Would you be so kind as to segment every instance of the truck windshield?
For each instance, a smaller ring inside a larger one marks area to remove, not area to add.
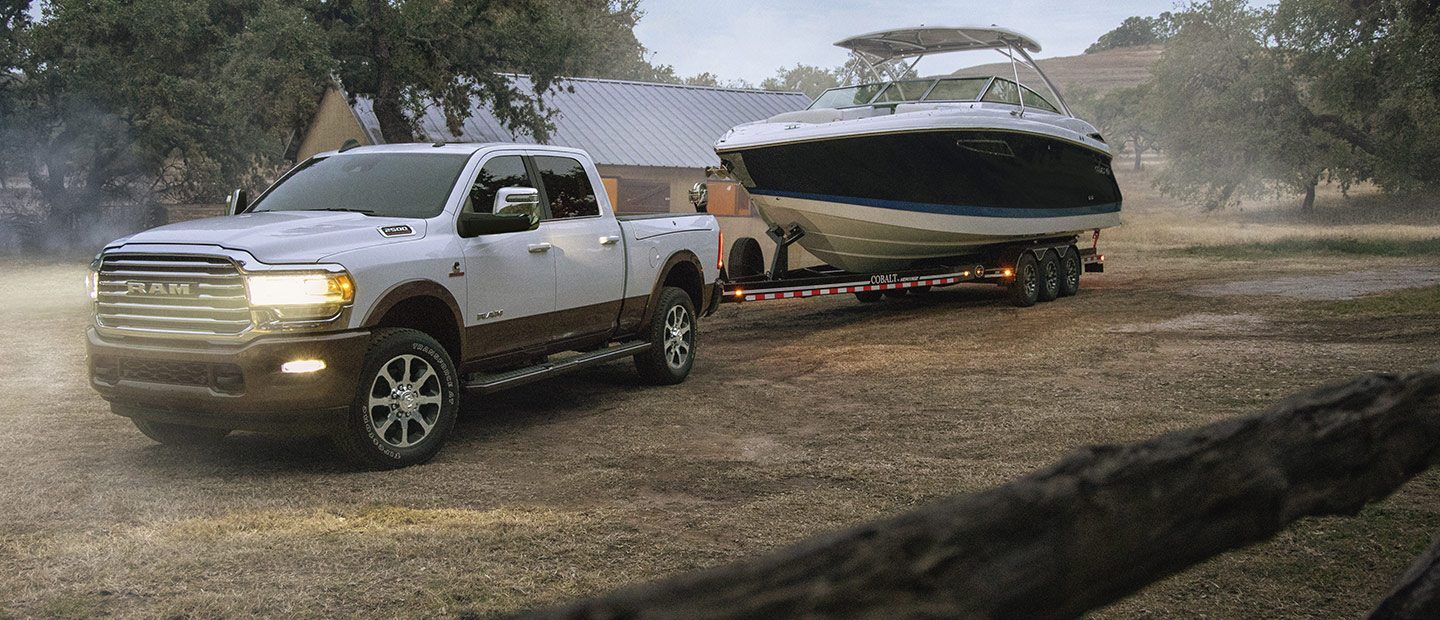
[[[426,218],[439,215],[470,155],[454,153],[371,153],[340,154],[307,160],[264,195],[252,207],[249,212],[282,211],[351,211],[380,216]]]

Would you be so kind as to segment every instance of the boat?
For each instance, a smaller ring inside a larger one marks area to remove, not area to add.
[[[973,255],[987,246],[1072,235],[1119,225],[1122,197],[1111,168],[1112,150],[1094,126],[1072,115],[1061,94],[1030,56],[1042,48],[1032,39],[1014,30],[992,27],[908,27],[860,35],[836,43],[859,59],[875,80],[826,90],[808,108],[734,127],[714,144],[724,173],[744,185],[764,222],[789,234],[800,230],[799,245],[829,265],[852,272],[875,272],[904,268],[951,257]],[[1010,60],[1011,75],[909,77],[920,59],[938,53],[995,50]],[[1048,99],[1019,78],[1021,66],[1034,72],[1050,95]]]

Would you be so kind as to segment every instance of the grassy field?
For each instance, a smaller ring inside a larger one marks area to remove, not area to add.
[[[1080,446],[1131,441],[1259,410],[1291,392],[1368,372],[1401,372],[1433,364],[1440,349],[1440,287],[1423,279],[1435,270],[1440,223],[1424,212],[1384,211],[1368,195],[1323,194],[1316,213],[1301,219],[1284,200],[1211,215],[1177,208],[1152,193],[1143,175],[1125,175],[1127,226],[1104,234],[1107,274],[1088,274],[1079,296],[1023,310],[1007,306],[998,288],[962,287],[872,305],[841,297],[727,307],[703,325],[699,362],[689,382],[670,388],[640,387],[629,364],[614,364],[466,404],[452,441],[433,464],[392,472],[356,472],[341,464],[323,441],[238,434],[210,451],[170,450],[151,443],[106,407],[84,382],[82,263],[8,261],[0,265],[0,283],[13,294],[1,305],[0,368],[0,462],[4,525],[0,527],[0,617],[447,616],[501,614],[753,555],[821,532],[915,507],[938,497],[988,488],[1052,462]],[[1367,611],[1440,528],[1440,475],[1430,472],[1355,517],[1305,520],[1269,542],[1213,559],[1098,613],[1099,617],[1354,617]],[[1357,239],[1385,250],[1358,252],[1326,245],[1335,239]],[[1346,285],[1357,273],[1386,285],[1357,293]]]

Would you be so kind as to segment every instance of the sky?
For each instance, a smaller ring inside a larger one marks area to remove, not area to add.
[[[832,44],[849,36],[898,27],[919,26],[999,25],[1029,35],[1043,46],[1038,58],[1079,54],[1104,33],[1118,26],[1124,18],[1136,15],[1152,16],[1175,8],[1176,0],[1036,0],[1023,2],[999,0],[765,0],[641,0],[644,17],[634,31],[640,41],[651,53],[651,62],[672,65],[681,77],[710,71],[725,81],[742,79],[754,84],[774,75],[779,67],[800,63],[830,68],[844,63],[847,53]],[[921,74],[937,73],[993,60],[985,55],[975,53],[923,60],[919,68]]]

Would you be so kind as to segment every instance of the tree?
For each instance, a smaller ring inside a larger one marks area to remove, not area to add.
[[[54,231],[77,232],[87,211],[112,199],[137,200],[160,194],[175,200],[214,199],[236,184],[255,184],[272,175],[298,130],[309,119],[331,69],[321,35],[296,7],[280,0],[153,0],[141,3],[118,0],[73,0],[46,5],[46,18],[29,29],[20,65],[21,76],[7,132],[8,143],[26,147],[9,155],[25,169],[32,186],[49,208],[47,226]]]
[[[1136,172],[1142,169],[1142,157],[1146,152],[1157,149],[1156,133],[1152,128],[1154,124],[1145,106],[1152,87],[1151,83],[1147,82],[1131,87],[1112,91],[1097,96],[1091,91],[1079,91],[1072,94],[1071,108],[1080,116],[1092,122],[1111,144],[1123,150],[1128,144],[1134,154],[1133,168]]]
[[[0,188],[6,187],[8,174],[5,152],[10,146],[5,139],[9,132],[8,128],[15,116],[16,94],[21,83],[22,76],[20,72],[23,46],[21,38],[31,24],[29,12],[31,0],[0,0]]]
[[[547,140],[554,112],[542,99],[562,75],[620,74],[626,77],[646,77],[658,71],[645,62],[644,51],[630,30],[640,17],[636,0],[583,0],[305,0],[313,17],[329,35],[331,53],[339,65],[339,76],[352,96],[371,97],[382,135],[388,143],[414,141],[416,134],[415,120],[426,107],[434,106],[443,112],[450,131],[457,136],[475,101],[488,103],[494,115],[512,131],[532,133],[539,141]],[[531,76],[533,88],[524,92],[513,84],[507,73],[522,73]]]
[[[1086,54],[1112,49],[1158,44],[1163,43],[1176,33],[1176,21],[1172,13],[1165,12],[1156,17],[1133,16],[1125,19],[1118,27],[1102,35],[1097,41],[1085,50]]]
[[[1192,5],[1176,17],[1179,29],[1154,69],[1154,85],[1145,103],[1154,117],[1162,120],[1154,129],[1170,156],[1170,167],[1157,179],[1162,191],[1217,209],[1240,197],[1286,188],[1306,194],[1302,209],[1313,206],[1314,190],[1323,174],[1347,184],[1365,176],[1370,156],[1343,136],[1349,128],[1335,126],[1306,106],[1304,90],[1297,84],[1293,69],[1272,46],[1269,11],[1251,9],[1244,0],[1210,0]]]
[[[761,88],[774,91],[797,91],[802,92],[813,99],[826,90],[838,86],[841,82],[837,71],[798,63],[792,67],[779,69],[774,77],[768,78],[761,83]]]

